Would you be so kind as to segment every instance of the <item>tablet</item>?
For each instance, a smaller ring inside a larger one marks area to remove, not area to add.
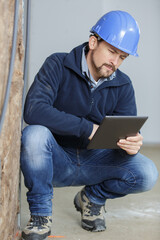
[[[87,147],[87,149],[118,149],[117,143],[120,139],[124,139],[129,136],[135,136],[139,131],[145,122],[148,118],[147,116],[106,116],[101,123],[95,134],[89,143]]]

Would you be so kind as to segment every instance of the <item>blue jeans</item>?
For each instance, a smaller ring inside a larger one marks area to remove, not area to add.
[[[112,199],[124,196],[128,194],[143,192],[151,189],[154,185],[158,177],[157,169],[152,161],[139,153],[135,155],[128,155],[123,150],[103,149],[94,150],[63,148],[58,144],[49,129],[45,127],[37,125],[32,125],[25,128],[22,135],[21,166],[22,171],[24,176],[25,184],[29,191],[27,193],[27,200],[29,204],[31,214],[34,215],[48,216],[52,215],[52,207],[53,187],[76,186],[85,185],[85,191],[90,201],[99,204],[105,204],[106,199]]]

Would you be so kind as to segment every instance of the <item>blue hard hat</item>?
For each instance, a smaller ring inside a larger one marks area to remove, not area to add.
[[[96,34],[105,41],[120,50],[132,55],[137,56],[138,56],[137,50],[140,34],[140,30],[138,24],[134,18],[128,13],[123,11],[112,11],[107,13],[99,19],[97,23],[93,26],[90,32]]]

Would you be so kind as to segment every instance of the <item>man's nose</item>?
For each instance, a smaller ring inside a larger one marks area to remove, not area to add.
[[[111,60],[111,63],[115,66],[117,66],[119,62],[119,56],[118,55],[114,55]]]

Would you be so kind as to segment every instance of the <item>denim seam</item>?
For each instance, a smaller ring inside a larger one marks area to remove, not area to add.
[[[73,166],[74,164],[74,162],[69,158],[67,153],[65,152],[61,146],[58,147],[62,148],[62,151],[64,151],[67,157],[67,161],[68,159],[69,161]],[[55,146],[54,144],[50,144],[52,145],[48,147],[50,148],[51,146],[52,150],[51,148],[50,150],[53,155],[53,150]]]

